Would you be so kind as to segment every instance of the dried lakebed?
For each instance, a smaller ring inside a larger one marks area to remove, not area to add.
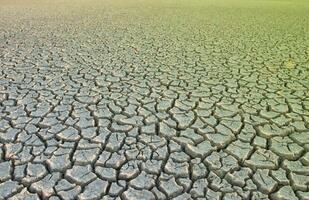
[[[65,200],[70,199],[89,200],[102,199],[106,200],[205,199],[213,200],[220,199],[229,200],[248,199],[309,200],[309,65],[308,61],[309,5],[305,0],[287,0],[267,1],[263,0],[173,1],[94,0],[88,1],[37,1],[33,0],[19,1],[0,0],[0,199],[19,200]]]

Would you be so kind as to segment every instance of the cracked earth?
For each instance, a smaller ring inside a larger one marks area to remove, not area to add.
[[[246,1],[242,0],[192,1],[92,1],[10,1],[0,0],[0,199],[19,200],[60,200],[77,199],[82,200],[111,199],[136,200],[192,199],[229,200],[248,199],[309,200],[309,107],[308,2],[300,0],[294,1]]]

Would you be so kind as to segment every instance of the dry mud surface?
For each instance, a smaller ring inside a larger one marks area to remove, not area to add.
[[[56,200],[76,199],[83,200],[102,199],[106,200],[205,199],[222,199],[227,200],[248,199],[309,200],[309,68],[308,60],[309,2],[300,0],[271,0],[146,1],[120,0],[84,1],[63,0],[49,1],[0,1],[0,199],[21,200],[43,199]]]

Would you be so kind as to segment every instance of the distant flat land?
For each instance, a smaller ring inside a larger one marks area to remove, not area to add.
[[[309,200],[309,1],[303,0],[167,0],[161,1],[139,0],[94,0],[18,1],[0,0],[0,199],[18,200],[22,199],[63,200],[71,199],[88,200],[102,199],[106,200],[205,199],[214,200],[263,199],[282,200]]]

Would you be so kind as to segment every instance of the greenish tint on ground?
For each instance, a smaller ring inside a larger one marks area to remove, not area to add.
[[[0,199],[18,200],[23,199],[62,200],[72,199],[87,200],[91,199],[118,200],[208,199],[239,200],[243,199],[304,200],[309,199],[309,0],[153,0],[43,0],[0,0]]]

